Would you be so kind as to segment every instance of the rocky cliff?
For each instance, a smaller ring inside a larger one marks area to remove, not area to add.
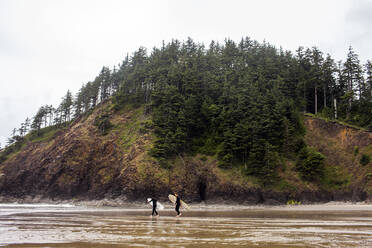
[[[284,161],[285,165],[280,171],[281,181],[275,186],[267,188],[260,186],[254,178],[243,176],[239,169],[222,170],[218,167],[216,158],[201,155],[189,156],[179,156],[170,161],[171,168],[164,168],[147,153],[152,145],[153,136],[148,124],[151,118],[144,114],[143,108],[130,108],[117,112],[112,109],[110,103],[104,103],[89,115],[76,120],[68,127],[61,129],[48,138],[41,138],[37,141],[28,141],[19,152],[12,154],[0,166],[0,200],[35,198],[89,200],[107,198],[119,198],[131,200],[138,200],[148,196],[166,197],[168,193],[177,191],[187,199],[193,201],[234,201],[249,204],[263,203],[268,204],[284,203],[292,199],[297,201],[310,202],[336,200],[349,200],[360,201],[368,199],[372,200],[372,163],[361,165],[359,161],[363,154],[372,157],[372,133],[361,131],[335,123],[309,117],[304,120],[307,128],[306,143],[325,155],[328,179],[323,186],[302,181],[294,169],[294,161]],[[103,115],[108,117],[112,126],[108,132],[102,133],[95,123]]]

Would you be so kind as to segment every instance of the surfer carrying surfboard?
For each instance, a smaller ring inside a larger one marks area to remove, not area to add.
[[[177,193],[173,194],[175,195],[169,194],[168,196],[169,200],[174,204],[175,204],[175,209],[177,213],[177,216],[175,217],[179,217],[183,214],[180,213],[180,207],[181,207],[187,210],[188,209],[190,208],[185,202],[181,200]]]
[[[150,201],[148,201],[148,203],[152,202],[152,215],[153,217],[156,213],[156,216],[159,216],[158,212],[156,211],[157,205],[157,199],[153,198],[152,197]]]
[[[175,209],[177,213],[177,217],[181,216],[183,214],[179,211],[181,204],[181,200],[177,193],[175,193],[176,199],[177,197],[175,204]]]

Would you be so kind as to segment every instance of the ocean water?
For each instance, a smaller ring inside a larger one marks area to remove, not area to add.
[[[75,247],[79,248],[96,247],[233,247],[372,247],[372,205],[338,204],[330,204],[303,206],[291,206],[274,207],[256,206],[250,207],[215,205],[193,205],[191,210],[183,211],[183,215],[179,218],[175,217],[175,212],[172,206],[166,205],[165,210],[159,211],[160,217],[150,217],[152,208],[145,206],[115,208],[75,206],[71,204],[58,205],[48,204],[0,204],[0,247]]]

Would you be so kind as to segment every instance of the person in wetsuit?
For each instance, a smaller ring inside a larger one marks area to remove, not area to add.
[[[175,205],[176,205],[175,208],[175,209],[177,213],[177,217],[181,216],[182,214],[182,212],[181,214],[179,210],[180,208],[181,202],[180,202],[181,200],[177,193],[175,193],[176,198],[177,197]]]
[[[158,212],[156,211],[157,205],[157,199],[153,198],[151,198],[151,201],[150,199],[149,203],[152,202],[152,208],[153,206],[152,211],[152,215],[150,216],[159,216]]]

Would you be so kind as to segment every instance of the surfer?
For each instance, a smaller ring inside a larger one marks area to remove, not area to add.
[[[177,217],[179,217],[183,214],[181,212],[180,214],[179,208],[180,210],[181,200],[177,193],[173,194],[177,197],[175,204],[175,206],[176,204],[175,209],[177,213]]]
[[[148,201],[148,203],[152,202],[152,215],[150,216],[159,216],[158,212],[156,211],[157,205],[157,199],[153,198],[150,199],[152,200]]]

